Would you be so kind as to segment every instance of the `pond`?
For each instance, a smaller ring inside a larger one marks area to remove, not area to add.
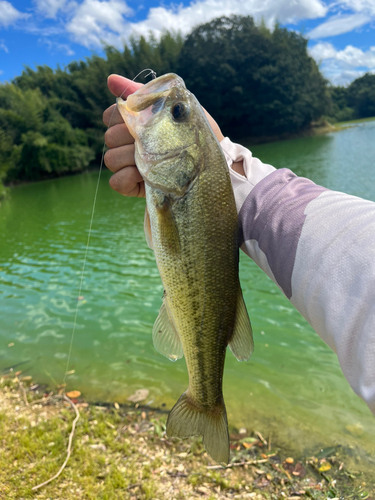
[[[71,340],[77,301],[79,306],[69,365],[68,388],[80,390],[85,398],[92,401],[123,402],[137,389],[146,388],[150,391],[147,403],[153,406],[170,408],[187,386],[187,373],[184,359],[173,364],[154,350],[151,338],[152,327],[161,304],[163,289],[152,252],[146,244],[143,232],[144,200],[123,198],[108,187],[109,172],[102,172],[81,294],[79,295],[80,278],[98,172],[91,173],[16,187],[0,207],[0,374],[12,368],[33,376],[36,381],[54,386],[63,382]],[[342,374],[335,354],[324,344],[271,280],[246,255],[241,255],[240,274],[245,300],[254,328],[255,352],[249,363],[239,363],[228,351],[224,377],[224,391],[230,427],[254,429],[295,453],[312,453],[321,447],[340,445],[352,450],[353,464],[364,470],[373,466],[375,420],[366,406],[352,391]],[[373,178],[375,151],[375,122],[369,122],[327,135],[278,142],[252,147],[254,155],[278,167],[285,167],[322,185],[375,201],[375,185]]]

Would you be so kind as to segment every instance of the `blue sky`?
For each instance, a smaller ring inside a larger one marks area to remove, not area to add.
[[[176,3],[170,0],[74,0],[0,0],[0,81],[10,81],[22,72],[24,65],[34,67],[45,64],[54,68],[58,65],[63,67],[72,60],[83,59],[93,52],[100,53],[103,41],[121,48],[132,33],[147,34],[151,30],[158,34],[164,29],[177,30],[187,34],[195,25],[223,15],[238,14],[251,15],[258,21],[263,18],[271,28],[277,19],[282,25],[302,33],[309,38],[309,49],[312,56],[318,61],[325,76],[335,84],[347,84],[367,71],[375,73],[375,0],[254,0],[184,0]]]

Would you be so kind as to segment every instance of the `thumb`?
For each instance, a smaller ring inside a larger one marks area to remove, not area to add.
[[[116,74],[113,74],[108,77],[107,82],[108,87],[111,93],[117,97],[121,96],[125,99],[129,95],[133,93],[141,87],[143,86],[143,84],[134,82],[134,81]]]

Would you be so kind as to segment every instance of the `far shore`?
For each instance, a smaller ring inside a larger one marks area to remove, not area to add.
[[[272,136],[264,136],[253,138],[245,137],[237,139],[233,137],[233,140],[238,142],[245,141],[248,146],[288,140],[327,134],[327,133],[338,132],[346,128],[359,125],[363,123],[374,121],[375,117],[371,117],[369,118],[365,118],[342,122],[338,122],[333,124],[326,120],[323,120],[313,124],[310,128],[301,131],[297,133],[289,133]],[[79,172],[73,172],[67,173],[57,176],[47,176],[44,178],[36,180],[20,180],[10,182],[3,185],[0,180],[0,201],[9,195],[9,189],[21,185],[45,181],[67,176],[77,175],[97,170],[99,170],[99,166],[95,164],[91,164],[91,167]]]

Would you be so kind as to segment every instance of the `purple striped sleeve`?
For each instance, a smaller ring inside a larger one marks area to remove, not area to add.
[[[264,252],[277,282],[289,299],[292,295],[291,281],[298,242],[300,237],[305,218],[305,209],[309,202],[316,198],[327,189],[317,185],[306,178],[298,177],[288,169],[279,169],[267,176],[252,189],[245,201],[239,213],[240,237],[240,245],[249,240],[257,240],[260,249]]]

